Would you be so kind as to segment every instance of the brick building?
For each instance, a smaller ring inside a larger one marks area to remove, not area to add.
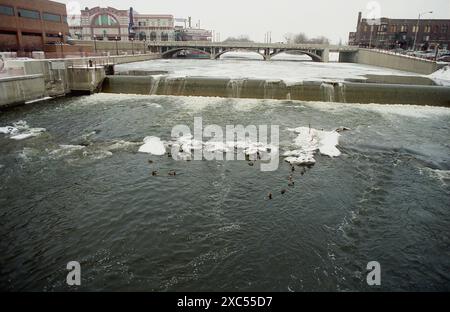
[[[45,0],[0,0],[0,51],[22,51],[26,52],[35,51],[43,51],[46,44],[64,41],[65,37],[69,35],[69,30],[67,20],[66,5],[61,3]]]
[[[131,39],[138,40],[161,40],[163,41],[174,40],[174,17],[170,15],[142,14],[137,13],[131,8],[128,10],[120,10],[110,7],[105,8],[95,7],[94,8],[81,10],[80,18],[74,22],[70,21],[70,31],[71,35],[74,39],[93,40],[95,35],[96,40],[116,40],[126,41]]]
[[[434,48],[438,44],[445,49],[450,48],[450,19],[443,20],[437,19],[421,19],[419,23],[419,27],[417,27],[418,19],[399,19],[381,18],[376,25],[372,25],[371,20],[362,17],[361,11],[358,16],[358,19],[356,32],[350,32],[349,37],[349,44],[364,47],[369,47],[369,45],[376,48],[389,49],[400,47],[404,49],[412,49],[417,34],[416,49]]]

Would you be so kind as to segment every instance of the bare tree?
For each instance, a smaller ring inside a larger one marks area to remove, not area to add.
[[[288,43],[302,44],[306,43],[317,44],[328,44],[330,43],[329,39],[324,36],[314,37],[316,38],[310,38],[304,33],[293,34],[291,33],[287,33],[284,37],[285,41]]]
[[[250,36],[245,35],[241,35],[237,37],[229,37],[223,42],[254,42],[248,37]]]

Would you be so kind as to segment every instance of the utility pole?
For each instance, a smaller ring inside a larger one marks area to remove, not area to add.
[[[420,13],[418,17],[416,29],[414,42],[413,47],[413,51],[416,51],[416,47],[417,39],[418,34],[420,25],[420,20],[421,16],[425,15],[426,14],[432,14],[433,12],[434,11],[430,11],[426,12]]]

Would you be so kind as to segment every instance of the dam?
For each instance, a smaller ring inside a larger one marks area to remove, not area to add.
[[[21,103],[36,96],[53,97],[45,101],[0,109],[0,173],[1,257],[0,288],[9,291],[68,291],[66,263],[77,260],[82,267],[82,282],[77,291],[274,291],[289,292],[312,291],[374,291],[365,281],[368,261],[380,261],[383,270],[380,291],[446,291],[450,282],[447,248],[449,240],[450,148],[447,141],[450,130],[449,88],[433,76],[363,64],[282,60],[261,61],[261,55],[236,53],[217,60],[153,59],[121,64],[110,59],[95,64],[54,61],[32,62],[23,74],[39,81],[32,90],[18,78],[16,82]],[[221,155],[226,150],[236,151],[242,142],[209,142],[210,137],[197,138],[173,135],[173,130],[180,126],[193,130],[198,117],[202,117],[204,129],[225,129],[229,125],[279,127],[279,167],[270,173],[259,170],[265,161],[260,155],[273,141],[243,142],[248,157],[250,144],[256,157],[233,161],[183,158],[175,160],[171,152],[175,145],[180,153],[194,153],[198,146]],[[300,167],[288,160],[312,156],[314,161]],[[35,67],[45,68],[44,73],[35,73]]]

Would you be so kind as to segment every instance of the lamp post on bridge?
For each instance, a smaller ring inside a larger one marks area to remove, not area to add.
[[[431,14],[434,12],[432,11],[428,11],[426,12],[420,13],[418,17],[416,29],[414,43],[413,47],[413,51],[416,51],[416,47],[418,32],[419,32],[420,20],[421,16],[425,15],[426,14]]]
[[[118,36],[115,36],[115,41],[116,51],[116,55],[118,55]]]
[[[64,56],[63,49],[63,35],[60,31],[58,34],[60,40],[61,50],[61,58],[65,57]]]
[[[97,37],[94,33],[93,40],[94,38],[94,52],[96,55],[97,51],[96,42]]]
[[[132,55],[134,55],[134,38],[131,38],[132,48]]]

